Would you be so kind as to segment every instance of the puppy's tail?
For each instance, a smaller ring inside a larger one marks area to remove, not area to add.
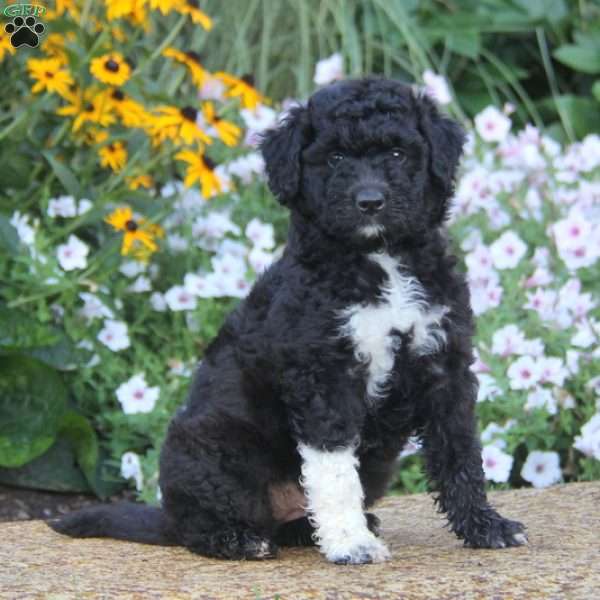
[[[97,506],[85,508],[49,521],[48,525],[54,530],[62,534],[80,538],[91,537],[107,537],[116,539],[163,546],[178,545],[176,537],[170,529],[164,510],[140,504],[124,502],[119,504]]]

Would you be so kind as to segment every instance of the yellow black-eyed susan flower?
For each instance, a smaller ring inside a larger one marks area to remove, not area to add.
[[[68,65],[69,62],[65,47],[66,36],[58,33],[50,33],[45,38],[41,46],[42,51],[49,57],[58,59],[62,65]],[[73,32],[70,33],[69,37],[73,38]]]
[[[164,237],[164,231],[159,225],[151,223],[144,219],[136,219],[130,207],[119,207],[105,218],[105,222],[111,225],[115,230],[124,232],[121,250],[121,255],[126,255],[132,252],[139,258],[144,259],[159,248],[154,239]]]
[[[70,104],[61,107],[55,112],[62,116],[70,116],[74,118],[72,129],[76,132],[86,123],[90,122],[104,127],[108,126],[116,122],[116,118],[112,111],[106,90],[99,91],[94,88],[89,88],[83,92],[79,91],[71,91],[64,97]]]
[[[181,4],[181,0],[149,0],[149,5],[152,10],[158,9],[164,16],[173,10],[179,5]]]
[[[202,26],[205,30],[209,31],[212,27],[212,19],[199,8],[199,0],[182,0],[176,4],[175,10],[183,14],[189,14],[193,22]]]
[[[88,127],[83,134],[83,138],[84,142],[90,145],[98,145],[103,143],[107,141],[109,136],[108,131],[95,127]]]
[[[0,28],[0,62],[2,62],[7,54],[15,54],[16,50],[10,42],[10,36],[6,34],[2,28]]]
[[[53,20],[62,16],[66,13],[75,21],[78,21],[80,17],[80,6],[77,5],[77,0],[55,0],[54,5],[54,9],[48,8],[43,16],[44,20]]]
[[[38,59],[31,58],[27,62],[27,67],[32,78],[37,80],[32,89],[33,93],[38,93],[42,91],[55,92],[65,97],[69,94],[70,87],[74,82],[70,72],[63,68],[60,60],[56,58]]]
[[[209,198],[216,194],[221,193],[223,186],[221,181],[215,171],[216,164],[209,157],[204,154],[190,150],[183,150],[176,154],[175,158],[184,162],[188,163],[184,184],[187,188],[193,186],[196,181],[200,182],[202,195],[206,198]]]
[[[206,80],[209,74],[202,66],[199,55],[194,51],[183,52],[171,47],[170,47],[163,50],[163,55],[173,59],[185,65],[190,71],[194,84],[200,87]]]
[[[266,98],[262,96],[254,86],[254,79],[252,75],[245,75],[239,79],[225,72],[217,72],[214,76],[219,79],[229,88],[225,93],[225,97],[239,98],[243,107],[249,109],[254,109],[258,104],[266,102]]]
[[[169,138],[176,142],[182,142],[188,144],[199,142],[207,144],[211,144],[212,140],[210,136],[200,128],[197,122],[198,112],[195,108],[188,106],[181,109],[177,107],[167,106],[161,106],[156,109],[157,113],[153,118],[150,128],[153,136],[160,138],[162,134],[163,139]]]
[[[127,127],[142,127],[148,125],[151,120],[151,116],[142,105],[124,94],[120,89],[112,89],[108,96],[108,101],[109,105],[119,116],[123,124]]]
[[[90,71],[93,76],[104,83],[112,85],[122,85],[128,80],[131,74],[131,68],[120,53],[116,52],[112,52],[92,60],[90,66]]]
[[[128,17],[132,13],[135,8],[136,0],[105,0],[108,21],[110,21],[121,18]]]
[[[141,187],[148,189],[152,189],[154,185],[154,180],[150,175],[146,174],[142,174],[135,176],[126,178],[129,189],[133,190],[137,190]]]
[[[101,161],[101,166],[106,167],[110,167],[113,171],[118,172],[125,166],[128,156],[127,150],[122,142],[114,142],[103,147],[98,150]]]
[[[220,139],[228,146],[235,146],[238,142],[241,135],[241,128],[229,121],[220,118],[216,112],[212,102],[205,102],[202,107],[202,110],[204,121],[216,131]]]

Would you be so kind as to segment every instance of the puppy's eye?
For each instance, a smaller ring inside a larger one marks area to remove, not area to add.
[[[393,148],[390,152],[393,157],[402,164],[406,159],[406,156],[402,149],[398,148]]]
[[[344,160],[344,156],[342,153],[338,152],[332,152],[328,157],[327,161],[329,166],[332,167],[336,167],[340,162]]]

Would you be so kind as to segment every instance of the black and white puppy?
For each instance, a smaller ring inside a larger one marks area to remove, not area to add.
[[[126,504],[87,509],[50,523],[55,530],[74,536],[105,536],[157,544],[181,544],[202,555],[232,559],[258,559],[275,557],[278,545],[308,545],[316,542],[328,560],[341,564],[385,561],[391,555],[377,533],[378,518],[363,511],[383,495],[396,467],[396,458],[411,433],[420,436],[431,486],[453,532],[470,547],[499,548],[527,543],[523,524],[502,518],[487,502],[475,416],[476,380],[471,371],[473,322],[467,285],[455,268],[444,225],[465,135],[457,123],[440,114],[432,101],[399,82],[369,78],[336,83],[315,93],[306,106],[293,108],[283,124],[265,135],[262,145],[271,190],[292,213],[285,254],[257,282],[249,295],[229,317],[198,368],[187,405],[173,419],[161,454],[160,485],[163,494],[162,509]]]

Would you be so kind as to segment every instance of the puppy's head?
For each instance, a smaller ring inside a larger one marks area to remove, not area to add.
[[[410,87],[391,80],[369,78],[339,82],[318,91],[310,99],[307,105],[294,108],[279,127],[266,133],[261,144],[270,187],[281,203],[311,219],[326,235],[355,246],[365,245],[375,239],[417,239],[430,229],[438,226],[445,218],[464,141],[464,133],[457,123],[439,113],[434,103],[427,97],[414,94]]]

